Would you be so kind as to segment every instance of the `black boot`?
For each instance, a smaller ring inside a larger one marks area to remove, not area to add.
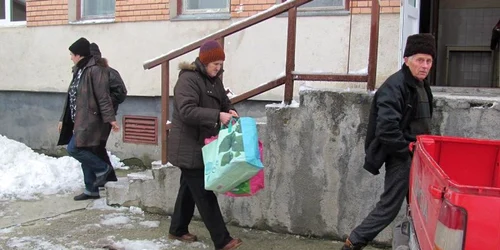
[[[113,171],[113,167],[108,165],[108,168],[106,172],[102,175],[96,177],[96,179],[93,184],[94,188],[102,187],[106,184],[108,175]]]
[[[100,197],[99,195],[95,196],[88,195],[84,193],[81,194],[74,197],[75,202],[76,201],[79,201],[91,199],[99,199]]]

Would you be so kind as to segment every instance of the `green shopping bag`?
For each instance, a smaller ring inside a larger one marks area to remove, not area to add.
[[[258,142],[257,128],[255,120],[249,117],[243,117],[236,119],[232,119],[226,128],[221,127],[217,139],[204,146],[202,150],[205,167],[205,189],[214,191],[220,193],[224,193],[231,190],[240,184],[248,180],[258,173],[263,167],[260,157]]]

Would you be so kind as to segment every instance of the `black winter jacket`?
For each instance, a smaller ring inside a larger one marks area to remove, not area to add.
[[[409,157],[409,143],[415,141],[417,135],[410,134],[409,125],[415,116],[419,101],[418,97],[417,88],[418,81],[411,73],[409,68],[403,64],[402,69],[389,77],[377,91],[372,102],[365,144],[365,163],[363,167],[368,171],[375,175],[379,174],[379,170],[389,156],[402,158]],[[428,81],[424,79],[424,86],[428,96],[430,111],[432,116],[433,104],[433,96]]]

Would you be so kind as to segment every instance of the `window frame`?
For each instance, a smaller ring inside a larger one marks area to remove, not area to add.
[[[231,12],[231,0],[224,0],[227,1],[227,7],[224,9],[189,9],[185,8],[185,1],[190,1],[188,0],[177,0],[177,15],[211,15],[230,14]],[[217,10],[218,11],[213,11],[213,10]]]
[[[301,11],[302,13],[309,12],[318,12],[316,13],[335,11],[349,11],[350,7],[350,0],[343,0],[343,6],[317,7],[306,7],[302,6],[297,9],[297,10],[300,14]],[[288,0],[277,0],[277,4],[280,4],[285,2]]]
[[[100,15],[84,16],[84,2],[82,2],[86,0],[77,0],[76,6],[77,18],[75,18],[79,21],[96,20],[114,20],[116,17],[116,0],[115,1],[115,9],[113,15]]]
[[[27,22],[26,20],[22,21],[12,21],[12,7],[13,9],[12,2],[16,0],[5,0],[4,3],[5,15],[5,19],[0,19],[0,26],[15,26],[20,25],[18,26],[23,26],[27,24]],[[26,18],[27,20],[27,12],[26,1],[24,1],[25,10]]]

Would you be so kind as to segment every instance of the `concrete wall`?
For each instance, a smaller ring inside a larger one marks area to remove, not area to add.
[[[24,143],[34,149],[48,154],[59,155],[64,147],[58,147],[56,146],[59,135],[57,131],[57,124],[61,115],[64,103],[65,93],[37,92],[13,91],[0,91],[0,134]],[[159,160],[161,156],[161,144],[155,145],[124,143],[122,139],[123,135],[123,130],[117,133],[111,133],[107,146],[108,150],[122,159],[135,157],[141,159],[147,164],[152,160]],[[121,125],[123,115],[154,116],[158,118],[158,123],[160,123],[161,113],[161,101],[159,97],[147,97],[129,96],[124,103],[120,105],[118,112],[117,119]],[[260,121],[265,118],[265,106],[269,102],[259,101],[247,101],[234,106],[241,115],[255,117]],[[161,136],[160,132],[158,139],[160,143]]]
[[[0,42],[2,46],[0,53],[0,90],[60,92],[66,91],[71,77],[71,63],[68,49],[69,45],[81,36],[99,44],[104,56],[108,58],[111,65],[120,71],[127,85],[130,95],[147,96],[160,96],[160,68],[145,72],[142,67],[142,63],[228,26],[241,19],[232,19],[224,21],[168,21],[92,24],[76,24],[41,27],[0,27]],[[352,15],[352,24],[350,15],[322,17],[300,17],[298,21],[296,67],[297,71],[325,71],[347,73],[348,60],[352,71],[367,68],[370,15]],[[246,30],[228,37],[225,45],[227,54],[225,80],[225,85],[237,93],[241,93],[279,76],[285,69],[286,35],[287,17],[277,17]],[[399,14],[383,14],[381,18],[378,81],[382,81],[397,68],[397,52],[399,28]],[[197,51],[171,62],[170,82],[175,83],[177,76],[177,66],[180,61],[192,61],[197,56]],[[263,100],[282,100],[283,91],[281,88],[256,98]],[[351,47],[349,48],[349,38],[351,38]]]
[[[350,232],[368,213],[374,206],[383,189],[383,180],[384,172],[374,177],[362,168],[364,153],[363,149],[370,104],[372,97],[364,92],[307,90],[301,93],[300,108],[267,107],[267,122],[266,129],[260,133],[264,144],[264,155],[266,180],[266,188],[253,197],[241,198],[231,198],[219,195],[220,205],[227,222],[237,225],[305,235],[311,235],[339,239]],[[432,127],[435,134],[495,139],[500,140],[500,131],[497,127],[497,123],[500,118],[500,97],[471,97],[453,93],[436,93],[435,110]],[[127,187],[127,192],[119,191],[113,183],[108,188],[108,204],[138,205],[150,211],[172,214],[179,183],[179,170],[174,167],[161,167],[153,170],[154,180],[137,179],[123,182]],[[390,243],[392,225],[377,237],[376,241]],[[401,209],[399,220],[404,213]]]

